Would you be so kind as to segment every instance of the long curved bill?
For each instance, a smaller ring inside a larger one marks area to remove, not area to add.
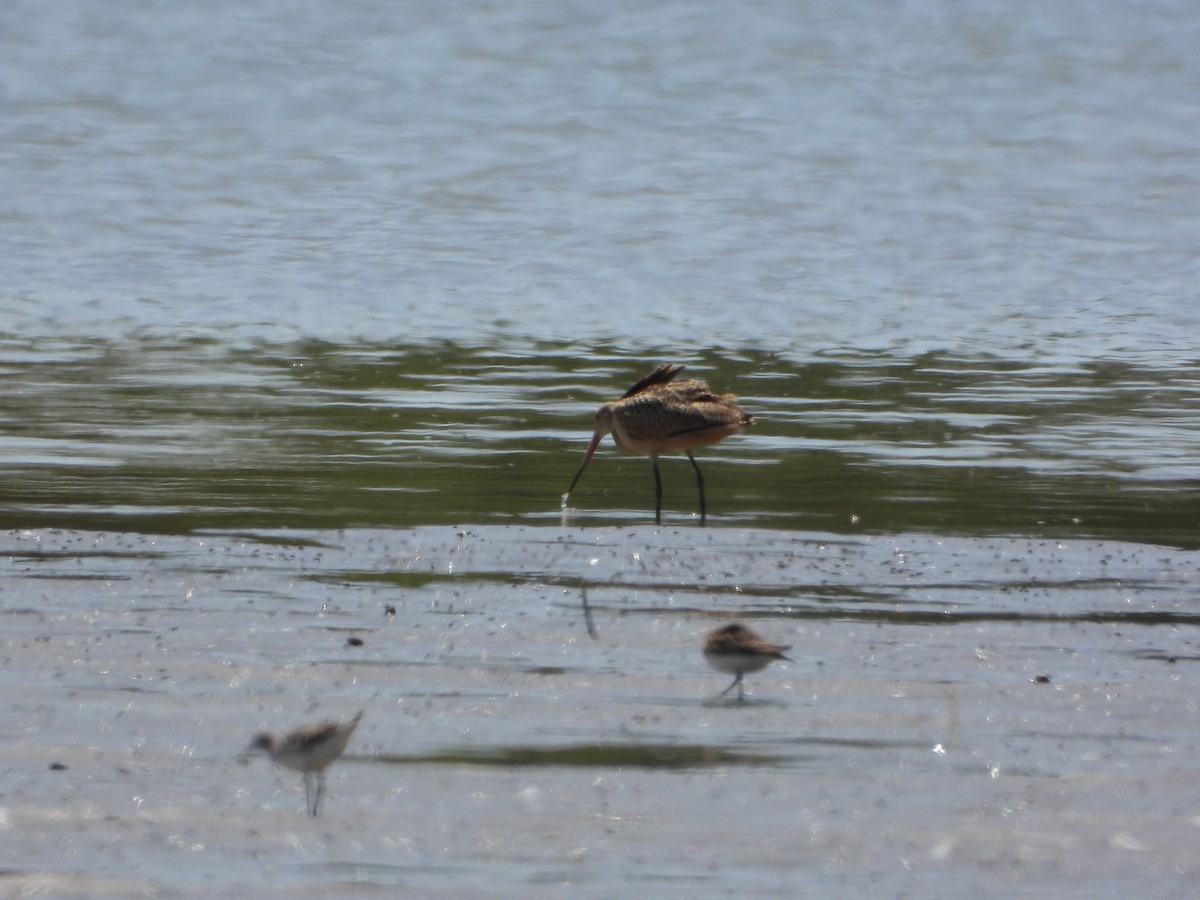
[[[597,432],[591,439],[586,449],[582,462],[575,474],[566,493],[562,495],[562,502],[565,505],[584,470],[588,464],[604,435],[605,434]]]

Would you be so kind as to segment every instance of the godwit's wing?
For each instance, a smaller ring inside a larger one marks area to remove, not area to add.
[[[718,396],[712,393],[707,384],[699,381],[687,381],[663,386],[628,398],[621,403],[617,414],[623,429],[629,436],[639,440],[649,440],[693,434],[711,429],[724,429],[727,434],[750,422],[750,418],[735,404],[733,395]]]

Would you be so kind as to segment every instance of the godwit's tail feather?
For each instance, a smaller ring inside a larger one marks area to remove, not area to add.
[[[667,363],[659,366],[637,382],[623,395],[621,399],[633,396],[656,384],[664,384],[671,381],[675,376],[685,369],[685,365]]]

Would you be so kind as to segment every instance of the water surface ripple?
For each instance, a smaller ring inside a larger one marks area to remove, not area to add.
[[[237,352],[200,341],[186,344],[72,345],[42,357],[0,351],[0,417],[7,425],[0,447],[0,523],[179,532],[208,527],[338,527],[503,522],[646,522],[654,509],[650,466],[607,442],[564,513],[558,503],[587,442],[596,406],[620,393],[659,359],[611,358],[581,367],[559,348],[519,357],[459,345],[407,348],[310,344]],[[737,393],[757,423],[700,456],[708,477],[713,523],[870,533],[1037,534],[1196,545],[1200,394],[1196,372],[1108,361],[1059,367],[935,354],[905,359],[860,353],[820,355],[801,363],[747,350],[730,359],[712,354],[687,359],[690,374]],[[698,504],[689,466],[669,458],[663,464],[669,521],[694,522]]]

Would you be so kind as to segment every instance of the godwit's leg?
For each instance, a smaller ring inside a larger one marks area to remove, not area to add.
[[[743,674],[740,670],[736,675],[734,681],[718,696],[725,696],[733,687],[738,686],[739,688],[739,699],[741,699],[742,693],[742,689],[741,685]]]
[[[662,489],[661,478],[658,465],[657,457],[652,455],[651,459],[655,480],[656,512],[655,520],[657,525],[661,525]]]
[[[706,503],[704,481],[701,471],[695,459],[690,450],[688,450],[687,455],[695,471],[697,484],[699,493],[701,524],[705,524],[706,518]]]

